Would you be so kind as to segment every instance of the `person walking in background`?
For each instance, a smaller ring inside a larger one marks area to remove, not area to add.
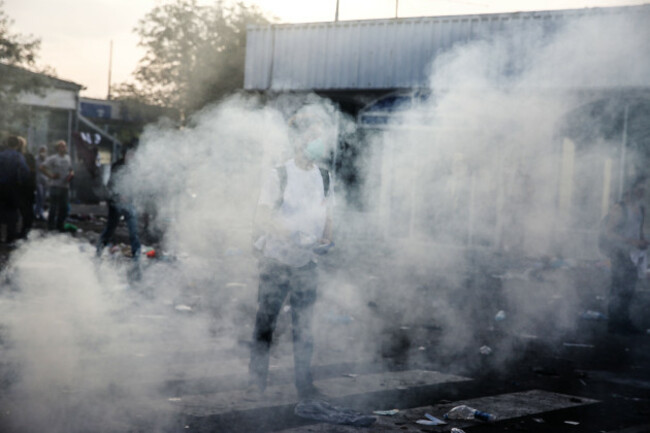
[[[134,261],[138,261],[140,256],[141,246],[138,233],[138,219],[136,209],[130,194],[124,192],[123,177],[126,173],[127,168],[134,155],[134,150],[128,150],[125,155],[119,160],[112,164],[110,178],[107,187],[109,194],[107,202],[108,206],[108,218],[106,226],[99,238],[96,248],[96,256],[100,257],[104,248],[112,238],[121,218],[124,217],[128,229],[132,256]]]
[[[332,246],[329,190],[330,179],[328,170],[320,169],[315,163],[325,156],[326,148],[323,133],[316,125],[310,129],[295,142],[293,158],[268,173],[263,183],[255,220],[256,230],[260,235],[254,244],[260,254],[259,271],[258,308],[255,323],[249,368],[251,383],[247,391],[253,397],[264,392],[267,382],[270,348],[280,308],[288,295],[291,307],[294,357],[295,385],[300,399],[320,397],[321,393],[314,385],[311,370],[313,348],[312,321],[313,309],[317,296],[317,279],[316,252]]]
[[[35,158],[32,153],[28,150],[27,142],[23,137],[19,137],[21,144],[21,152],[29,169],[29,175],[27,180],[20,185],[19,198],[19,207],[22,223],[19,238],[26,239],[28,234],[32,227],[34,219],[34,207],[37,171]]]
[[[0,152],[0,226],[6,226],[6,233],[5,242],[11,244],[17,239],[17,225],[19,210],[19,190],[22,184],[28,180],[29,174],[29,169],[23,156],[20,151],[21,145],[21,139],[17,136],[9,136],[4,143],[4,147]]]
[[[48,230],[53,230],[64,231],[64,224],[68,214],[69,196],[69,185],[74,175],[70,157],[67,152],[67,145],[65,141],[60,140],[55,143],[56,154],[49,156],[39,168],[51,181],[50,190],[50,204],[48,220]]]
[[[608,330],[614,333],[633,334],[639,332],[633,324],[630,318],[630,308],[638,279],[645,276],[647,265],[647,258],[646,254],[649,243],[645,240],[643,228],[645,216],[645,208],[642,203],[645,196],[645,177],[636,180],[624,195],[623,200],[615,204],[607,217],[605,225],[605,231],[608,248],[608,255],[611,261],[611,281],[608,308],[609,319]]]
[[[34,212],[36,220],[44,221],[44,210],[48,184],[48,178],[42,171],[37,169],[36,172],[36,191],[34,207]],[[44,164],[47,157],[47,147],[43,145],[39,147],[39,150],[35,163],[37,168]]]

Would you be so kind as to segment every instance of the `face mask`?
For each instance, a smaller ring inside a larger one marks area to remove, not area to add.
[[[312,161],[316,161],[320,160],[325,157],[326,152],[325,141],[321,138],[317,138],[307,143],[304,149],[305,156]]]

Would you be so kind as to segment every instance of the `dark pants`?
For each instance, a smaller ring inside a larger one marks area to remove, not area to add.
[[[274,262],[262,259],[260,263],[260,277],[258,299],[258,308],[255,324],[249,369],[252,378],[261,389],[265,389],[268,374],[270,349],[274,332],[281,307],[288,294],[291,308],[294,359],[295,383],[298,391],[312,385],[311,362],[313,351],[312,317],[313,313],[313,307],[317,297],[317,272],[315,262],[300,268],[293,268]]]
[[[108,217],[107,224],[100,237],[97,247],[97,256],[101,254],[103,248],[113,236],[116,229],[119,224],[121,216],[124,216],[128,229],[132,255],[135,261],[139,259],[141,245],[139,240],[138,231],[137,213],[134,206],[129,204],[117,204],[109,201],[108,210]]]
[[[611,280],[609,304],[608,306],[609,322],[611,327],[625,326],[630,323],[629,311],[638,277],[637,268],[630,258],[628,252],[618,252],[611,257]]]
[[[50,204],[48,220],[48,230],[52,230],[56,229],[60,231],[64,231],[64,225],[68,212],[68,188],[56,187],[50,187]]]
[[[37,218],[42,219],[43,217],[43,212],[45,203],[46,193],[47,188],[46,184],[42,182],[38,182],[36,188],[36,192],[34,208],[34,212]]]
[[[22,220],[22,226],[19,238],[26,238],[33,225],[34,217],[34,190],[27,188],[22,193],[19,202],[19,208]]]
[[[15,185],[0,184],[0,227],[5,224],[6,228],[6,243],[13,243],[17,238],[17,224],[19,212],[18,187]]]

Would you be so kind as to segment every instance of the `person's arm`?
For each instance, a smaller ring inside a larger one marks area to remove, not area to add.
[[[58,179],[59,177],[58,173],[53,172],[51,171],[49,166],[51,161],[48,157],[43,164],[41,164],[39,168],[41,172],[45,174],[48,178],[53,179]]]
[[[18,168],[18,181],[22,183],[22,182],[26,182],[29,178],[30,174],[29,166],[28,166],[24,157],[22,154],[18,154],[16,160],[17,160]]]

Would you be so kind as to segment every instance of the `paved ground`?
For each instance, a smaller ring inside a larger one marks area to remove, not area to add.
[[[254,307],[234,298],[221,297],[219,306],[190,302],[191,298],[145,302],[146,296],[138,293],[110,326],[119,327],[121,350],[109,353],[102,351],[102,341],[81,342],[77,347],[89,347],[69,374],[72,380],[56,382],[39,393],[49,397],[38,403],[56,408],[56,416],[33,402],[33,394],[7,393],[13,388],[9,339],[0,338],[0,366],[3,395],[0,399],[0,432],[29,431],[30,422],[16,418],[22,407],[30,407],[30,417],[38,419],[40,409],[51,414],[32,431],[71,432],[292,432],[448,432],[454,426],[469,432],[521,431],[534,432],[585,432],[650,433],[650,335],[624,336],[607,334],[605,320],[577,320],[577,326],[569,331],[558,325],[569,316],[575,318],[587,310],[602,311],[608,273],[597,264],[561,266],[547,263],[530,271],[491,265],[468,272],[461,288],[482,301],[468,306],[460,302],[454,307],[469,320],[473,344],[455,346],[448,332],[433,313],[427,314],[425,302],[411,307],[412,314],[391,314],[380,295],[366,306],[378,318],[389,319],[389,325],[376,329],[371,319],[353,320],[354,311],[320,314],[314,365],[315,382],[328,396],[332,404],[372,415],[373,411],[399,409],[393,416],[376,415],[377,421],[370,427],[349,427],[303,419],[293,413],[298,400],[292,384],[292,354],[287,311],[280,317],[279,338],[272,352],[270,385],[264,396],[252,397],[245,392],[250,327],[234,333],[215,319],[238,310],[246,322]],[[92,244],[103,224],[104,207],[73,206],[71,221],[82,230],[74,235],[80,245]],[[487,424],[477,421],[451,421],[442,427],[417,424],[429,414],[439,418],[457,404],[466,404],[497,416],[497,422]],[[650,292],[642,286],[634,310],[636,324],[650,329]],[[427,300],[442,296],[444,284],[439,279],[418,287],[418,299]],[[222,291],[235,294],[255,282],[223,280]],[[521,324],[518,319],[532,315],[525,303],[514,305],[519,296],[532,299],[540,316]],[[55,370],[57,361],[68,355],[53,348],[43,351]],[[145,329],[157,329],[163,341],[151,341]],[[577,291],[556,290],[570,280]],[[199,333],[200,317],[213,332]],[[369,291],[383,282],[367,278]],[[499,308],[509,312],[505,319],[494,315]],[[157,263],[148,269],[153,276],[157,267],[174,264]],[[464,293],[457,288],[454,296],[463,299]],[[126,240],[124,228],[117,235]],[[75,383],[74,377],[83,378],[84,383]],[[55,316],[54,326],[63,326]],[[6,259],[13,251],[4,250]]]

